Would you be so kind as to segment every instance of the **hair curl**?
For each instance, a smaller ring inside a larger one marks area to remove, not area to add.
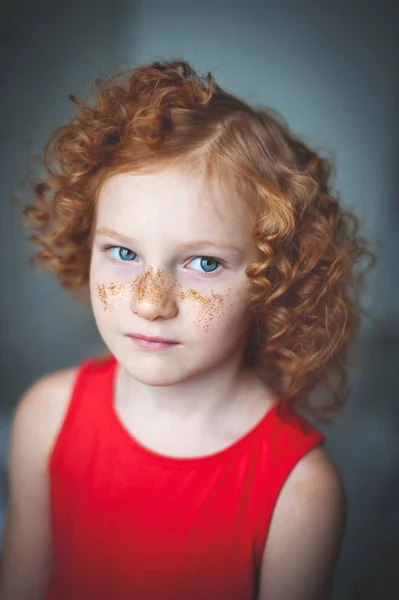
[[[292,135],[281,117],[269,109],[256,109],[219,87],[210,73],[201,76],[184,60],[174,60],[169,62],[158,62],[129,71],[121,71],[105,80],[95,79],[96,102],[93,107],[69,94],[77,110],[70,122],[55,129],[46,143],[44,155],[47,176],[34,185],[35,203],[24,208],[25,225],[37,232],[29,238],[40,247],[30,262],[55,273],[61,285],[77,295],[87,288],[98,193],[105,179],[116,173],[154,170],[175,164],[200,170],[206,182],[216,181],[232,185],[250,205],[255,217],[254,240],[264,259],[247,267],[247,276],[256,284],[251,303],[253,322],[244,359],[264,376],[282,401],[295,402],[324,422],[345,403],[348,393],[347,362],[348,348],[359,326],[361,309],[359,299],[366,269],[357,270],[363,258],[375,259],[365,240],[358,235],[359,221],[353,213],[343,209],[330,190],[331,164]],[[330,392],[323,403],[311,407],[310,394],[320,384]]]

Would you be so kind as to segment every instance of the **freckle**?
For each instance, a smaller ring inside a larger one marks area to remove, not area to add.
[[[181,287],[171,275],[164,270],[160,269],[153,265],[150,265],[149,269],[142,275],[138,277],[135,277],[131,285],[131,291],[137,294],[137,297],[141,300],[147,299],[152,302],[159,302],[177,286]]]
[[[112,281],[109,285],[101,284],[97,284],[97,291],[101,301],[105,310],[112,310],[115,304],[115,300],[121,298],[125,287],[123,283],[116,284]]]
[[[211,289],[209,295],[202,295],[195,290],[191,289],[187,292],[183,292],[178,296],[183,300],[190,301],[196,304],[199,304],[201,308],[200,316],[197,321],[197,325],[208,331],[211,324],[214,319],[220,320],[223,314],[227,311],[231,310],[233,304],[230,298],[230,303],[228,303],[230,288],[229,288],[222,294],[220,294]]]

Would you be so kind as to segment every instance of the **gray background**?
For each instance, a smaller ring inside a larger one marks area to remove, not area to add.
[[[399,585],[395,567],[399,558],[398,406],[399,322],[397,273],[399,208],[397,198],[398,118],[398,12],[393,2],[283,0],[255,2],[229,1],[210,2],[146,0],[141,2],[95,0],[60,2],[16,0],[3,8],[0,17],[0,93],[1,284],[1,327],[0,532],[2,528],[6,498],[5,469],[10,413],[23,390],[38,376],[55,369],[78,364],[82,359],[103,349],[90,309],[77,305],[52,277],[27,266],[31,249],[17,223],[17,211],[9,202],[37,151],[41,152],[50,130],[72,116],[67,94],[86,95],[94,77],[106,74],[110,69],[138,65],[157,59],[180,57],[189,60],[198,71],[212,71],[220,85],[251,102],[275,108],[285,116],[292,129],[315,148],[334,153],[337,173],[336,184],[343,204],[357,211],[365,234],[378,244],[379,261],[370,279],[363,304],[384,326],[383,330],[365,319],[354,351],[361,357],[351,369],[352,391],[348,406],[326,430],[328,448],[342,474],[349,501],[348,525],[336,577],[334,600],[399,598]]]

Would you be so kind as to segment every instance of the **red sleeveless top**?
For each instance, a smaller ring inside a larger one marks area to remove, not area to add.
[[[296,463],[315,446],[324,442],[324,435],[285,404],[278,411],[274,405],[253,428],[230,446],[213,454],[195,458],[178,458],[161,455],[141,445],[125,429],[114,410],[113,387],[117,362],[113,356],[100,359],[91,358],[84,360],[79,369],[68,410],[49,460],[54,560],[52,581],[45,600],[250,600],[257,597],[260,564],[274,506],[284,483]]]

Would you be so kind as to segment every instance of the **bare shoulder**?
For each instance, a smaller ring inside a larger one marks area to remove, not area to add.
[[[31,384],[22,395],[16,407],[12,422],[8,458],[8,470],[9,496],[3,536],[3,546],[0,585],[0,597],[5,598],[43,598],[49,582],[52,557],[48,465],[49,454],[66,412],[77,372],[77,367],[57,371],[44,375]]]
[[[24,393],[21,399],[23,402],[38,401],[38,398],[48,398],[49,394],[53,395],[58,399],[60,399],[71,390],[78,370],[77,366],[56,370],[43,375],[34,381],[27,389]]]
[[[259,600],[267,599],[302,600],[326,600],[331,597],[334,573],[339,556],[345,532],[347,509],[347,500],[342,478],[334,462],[325,448],[318,446],[306,454],[296,465],[287,479],[280,494],[275,507],[262,562]]]
[[[17,438],[28,436],[34,436],[36,444],[40,441],[40,448],[44,451],[49,449],[61,425],[69,404],[70,399],[77,373],[79,367],[75,366],[54,371],[41,376],[28,387],[22,395],[16,407],[12,427],[11,443]]]
[[[307,489],[311,486],[316,487],[322,487],[327,485],[330,492],[343,492],[343,485],[341,476],[334,462],[325,447],[321,446],[317,446],[300,459],[287,479],[287,487],[298,489]]]

